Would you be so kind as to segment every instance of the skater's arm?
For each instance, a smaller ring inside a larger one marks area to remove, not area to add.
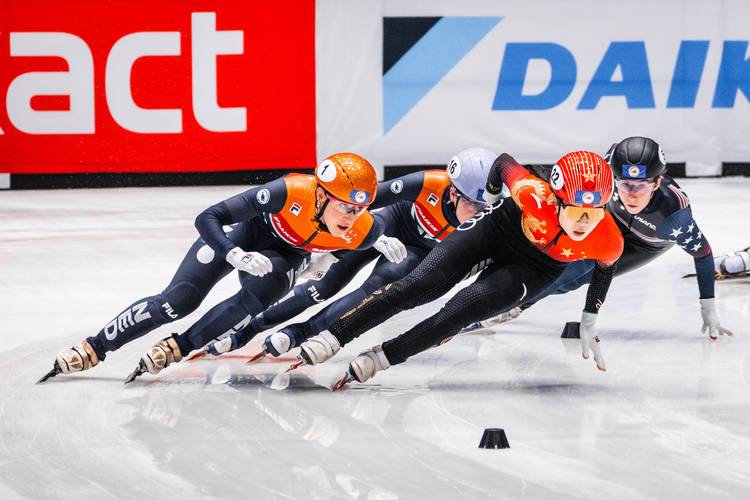
[[[608,266],[597,260],[587,292],[586,300],[584,310],[586,312],[597,314],[599,309],[603,304],[616,270],[616,263]]]
[[[516,161],[513,157],[506,153],[503,153],[494,161],[487,178],[486,191],[492,195],[498,196],[502,193],[503,183],[513,192],[513,188],[516,182],[526,177],[532,176],[530,172]]]
[[[208,208],[199,214],[195,221],[195,226],[203,240],[220,255],[225,255],[236,246],[225,234],[223,226],[251,219],[258,216],[264,212],[275,213],[281,210],[286,200],[287,193],[285,181],[281,178],[266,184],[254,187],[238,195],[232,197]]]
[[[711,247],[707,239],[700,230],[692,215],[691,209],[689,206],[675,212],[666,219],[661,229],[659,236],[664,239],[676,243],[687,253],[693,257],[701,299],[714,297],[714,265]]]
[[[368,249],[373,246],[383,233],[385,229],[385,226],[382,219],[376,214],[373,214],[373,223],[366,235],[356,249],[358,251]],[[334,252],[334,255],[339,258],[345,255],[344,250]]]
[[[592,240],[593,248],[589,255],[597,260],[588,289],[584,311],[595,314],[605,301],[607,293],[616,270],[617,262],[621,256],[624,248],[624,241],[620,232],[611,216],[607,213],[596,229],[596,233],[589,236],[597,239]]]
[[[423,187],[424,179],[424,170],[379,183],[375,200],[369,209],[375,209],[387,206],[402,201],[415,201]]]

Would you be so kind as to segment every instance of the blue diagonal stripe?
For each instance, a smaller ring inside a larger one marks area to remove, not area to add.
[[[386,133],[423,97],[493,28],[499,23],[502,17],[443,17],[410,49],[388,71],[383,77],[384,129]]]

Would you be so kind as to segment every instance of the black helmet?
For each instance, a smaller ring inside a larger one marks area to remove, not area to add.
[[[667,169],[664,153],[658,143],[649,138],[636,136],[627,138],[612,146],[605,157],[612,169],[615,179],[641,179],[654,178],[665,174]]]

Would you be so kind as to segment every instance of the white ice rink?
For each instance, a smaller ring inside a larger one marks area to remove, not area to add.
[[[163,289],[195,236],[192,221],[201,209],[243,189],[235,187],[0,192],[0,498],[272,498],[415,499],[525,498],[660,499],[750,499],[750,280],[716,284],[721,321],[737,335],[711,343],[701,335],[697,283],[679,276],[692,270],[692,259],[677,248],[644,268],[614,281],[598,325],[609,372],[601,373],[580,356],[579,343],[558,338],[564,321],[578,321],[585,291],[547,299],[492,334],[465,335],[378,375],[373,381],[334,394],[328,389],[356,352],[400,333],[439,306],[439,302],[400,315],[346,347],[329,364],[293,373],[286,389],[276,390],[270,384],[288,361],[245,365],[242,358],[181,363],[157,377],[146,375],[127,387],[121,382],[149,346],[171,332],[181,332],[217,301],[235,292],[238,280],[230,274],[191,317],[164,327],[112,354],[94,370],[37,385],[33,383],[51,367],[56,352],[94,333],[131,301]],[[690,196],[696,220],[718,254],[750,245],[750,179],[744,178],[680,180]],[[484,428],[503,427],[508,434],[510,450],[477,449]],[[258,346],[253,343],[237,354],[250,355]]]

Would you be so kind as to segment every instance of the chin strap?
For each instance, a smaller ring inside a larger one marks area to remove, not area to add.
[[[550,241],[551,242],[542,249],[545,251],[555,245],[559,239],[563,234],[567,235],[567,234],[560,224],[559,219],[562,212],[561,208],[562,206],[562,201],[559,196],[555,195],[556,200],[557,204],[557,210],[558,216],[557,227],[559,230],[554,238]]]
[[[450,201],[450,188],[445,190],[442,201],[442,208],[443,214],[450,225],[457,228],[460,224],[456,213],[458,197],[455,204]]]
[[[319,226],[320,230],[331,233],[328,228],[326,224],[323,222],[322,217],[324,212],[330,201],[327,196],[319,209],[318,209],[316,214],[313,220]]]

